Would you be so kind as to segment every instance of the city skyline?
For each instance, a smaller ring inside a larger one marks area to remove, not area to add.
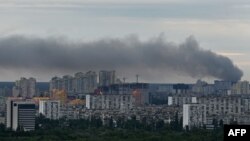
[[[246,0],[134,0],[0,0],[0,140],[110,140],[134,140],[138,141],[153,140],[190,140],[195,141],[226,140],[232,136],[243,140],[249,136],[247,131],[250,124],[250,40],[250,1]]]
[[[200,48],[206,50],[210,50],[216,54],[225,56],[231,59],[244,73],[242,80],[250,80],[250,69],[248,53],[248,38],[250,34],[249,27],[249,8],[250,2],[242,0],[236,1],[231,0],[213,1],[207,1],[190,0],[186,1],[180,0],[169,0],[165,1],[161,0],[157,0],[153,2],[148,0],[122,1],[107,0],[101,2],[97,0],[93,1],[81,1],[77,0],[69,1],[64,0],[44,1],[39,0],[35,2],[28,0],[21,1],[13,0],[9,1],[1,0],[0,5],[2,22],[0,23],[1,44],[11,41],[13,46],[16,43],[12,39],[17,37],[29,42],[37,41],[46,42],[50,42],[54,40],[61,43],[62,39],[67,44],[75,44],[82,43],[87,44],[113,40],[121,40],[122,43],[132,37],[136,35],[142,43],[149,42],[164,33],[164,39],[167,43],[171,43],[178,47],[191,35],[195,37],[195,40]],[[16,64],[14,68],[7,66],[0,65],[0,75],[1,81],[13,81],[23,76],[27,77],[31,76],[35,77],[40,81],[47,81],[53,76],[58,75],[71,74],[75,72],[92,70],[97,71],[104,69],[116,69],[111,67],[106,68],[101,66],[94,68],[90,66],[81,66],[84,68],[68,69],[52,68],[46,68],[44,69],[28,64],[30,62],[26,60],[26,64]],[[127,70],[123,72],[118,70],[118,76],[127,77],[129,81],[135,81],[135,75],[139,73],[141,81],[150,82],[194,82],[200,78],[207,80],[218,79],[213,77],[204,75],[198,76],[193,76],[189,73],[169,69],[157,71],[143,68],[143,72],[139,70]],[[3,59],[19,62],[23,60],[8,52],[2,52],[2,56],[7,53],[8,57]],[[37,54],[46,56],[42,51]],[[17,53],[26,53],[13,49]]]

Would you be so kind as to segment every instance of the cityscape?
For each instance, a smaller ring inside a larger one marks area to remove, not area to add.
[[[0,141],[135,141],[208,141],[249,140],[250,132],[250,50],[249,46],[250,28],[250,1],[242,0],[153,0],[30,0],[0,0]]]
[[[36,82],[36,79],[32,77],[28,78],[21,78],[15,82],[1,82],[0,96],[1,96],[0,110],[1,114],[1,123],[12,130],[17,131],[21,126],[24,131],[28,131],[35,130],[35,118],[41,114],[46,118],[54,120],[58,120],[62,118],[69,120],[77,120],[82,119],[89,120],[92,118],[100,118],[103,124],[108,124],[110,118],[112,118],[114,128],[120,118],[126,118],[123,120],[129,120],[134,117],[137,121],[149,123],[153,121],[161,121],[165,123],[170,123],[175,120],[177,114],[182,123],[182,128],[191,130],[193,128],[204,128],[211,131],[221,124],[231,124],[236,123],[245,125],[250,124],[250,86],[248,81],[237,81],[237,82],[221,80],[216,80],[211,84],[201,80],[197,80],[195,84],[173,83],[146,83],[140,82],[139,75],[136,75],[136,82],[126,82],[118,77],[115,70],[103,70],[98,73],[94,71],[82,72],[78,72],[73,75],[65,75],[61,77],[54,77],[48,82]]]

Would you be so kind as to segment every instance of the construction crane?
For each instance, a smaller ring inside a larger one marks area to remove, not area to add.
[[[127,78],[123,77],[123,82],[124,84]]]
[[[136,83],[140,82],[139,81],[139,76],[140,75],[136,74]]]
[[[122,90],[122,94],[124,94],[124,85],[127,78],[123,77]]]

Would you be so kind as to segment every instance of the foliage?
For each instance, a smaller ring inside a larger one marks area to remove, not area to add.
[[[169,124],[165,124],[163,120],[156,120],[148,122],[144,119],[140,122],[134,116],[130,120],[126,120],[122,117],[116,120],[115,124],[115,119],[111,118],[107,120],[109,124],[103,124],[103,121],[99,118],[91,117],[91,119],[68,120],[64,118],[57,120],[53,120],[47,119],[40,115],[36,120],[36,130],[29,132],[25,132],[21,130],[16,132],[4,129],[4,125],[0,124],[0,140],[2,141],[6,140],[25,141],[44,141],[42,140],[51,141],[63,140],[82,141],[80,140],[89,141],[128,141],[126,140],[133,141],[222,141],[223,133],[221,128],[215,131],[211,130],[198,129],[189,131],[182,130],[182,126],[177,113],[174,121]]]

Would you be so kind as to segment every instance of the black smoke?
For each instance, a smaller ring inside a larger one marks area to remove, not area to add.
[[[42,38],[17,36],[0,38],[0,68],[9,69],[30,69],[34,68],[42,70],[46,70],[55,69],[59,71],[68,70],[87,70],[114,69],[123,72],[129,71],[144,72],[162,72],[158,75],[164,75],[164,72],[176,72],[196,78],[207,77],[212,77],[227,80],[235,81],[240,80],[243,74],[241,70],[227,57],[217,54],[211,51],[200,48],[196,40],[192,37],[188,37],[185,42],[179,45],[165,41],[165,39],[161,36],[144,41],[140,41],[136,36],[132,36],[122,39],[104,39],[88,42],[76,42],[70,41],[64,38]]]

